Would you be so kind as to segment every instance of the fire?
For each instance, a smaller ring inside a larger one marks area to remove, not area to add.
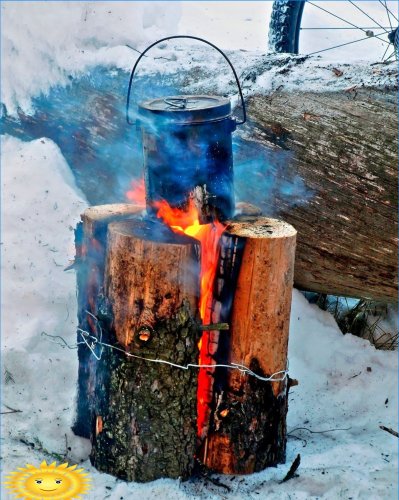
[[[199,212],[191,198],[186,211],[171,207],[165,200],[156,203],[157,214],[174,232],[184,234],[193,238],[201,243],[200,296],[199,307],[201,319],[204,325],[212,323],[212,312],[213,290],[219,256],[219,240],[225,228],[218,220],[208,224],[200,224]],[[208,375],[209,369],[204,368],[199,370],[197,401],[197,420],[198,432],[201,437],[207,423],[208,409],[212,392],[212,377]],[[208,351],[209,340],[211,332],[205,331],[199,343],[200,354],[199,359],[199,365],[212,365],[216,363]]]
[[[131,181],[131,189],[126,192],[126,198],[131,202],[137,205],[141,206],[145,206],[146,198],[144,178],[138,179]]]

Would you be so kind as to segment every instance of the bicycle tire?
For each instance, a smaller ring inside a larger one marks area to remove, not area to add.
[[[299,39],[301,22],[305,1],[281,0],[277,0],[273,2],[271,17],[269,27],[268,45],[271,52],[282,53],[292,53],[297,54],[299,47]]]
[[[396,57],[397,60],[399,57],[399,28],[396,28],[396,30],[392,31],[388,36],[389,41],[393,44]]]

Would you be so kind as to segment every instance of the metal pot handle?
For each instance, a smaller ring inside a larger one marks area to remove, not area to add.
[[[127,95],[126,110],[126,117],[127,123],[131,125],[135,123],[130,121],[129,116],[130,99],[132,87],[133,80],[136,69],[140,61],[147,52],[152,48],[158,44],[162,42],[174,39],[190,39],[199,41],[203,42],[207,44],[216,50],[222,55],[229,65],[234,75],[238,89],[242,105],[242,109],[243,115],[242,121],[235,123],[240,126],[246,122],[246,109],[243,95],[239,80],[235,69],[229,58],[224,53],[224,52],[215,45],[208,41],[199,37],[188,35],[176,35],[163,38],[153,43],[149,46],[141,53],[133,67],[130,77],[128,91]]]

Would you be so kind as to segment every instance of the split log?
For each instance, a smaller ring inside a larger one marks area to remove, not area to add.
[[[198,306],[199,278],[198,258],[193,240],[173,233],[159,222],[138,219],[109,224],[104,293],[100,310],[102,338],[114,348],[105,348],[97,365],[97,377],[95,393],[95,432],[92,439],[91,461],[97,469],[129,481],[151,481],[162,477],[185,478],[192,474],[196,443],[196,400],[198,372],[194,369],[185,370],[159,361],[185,366],[190,363],[198,363],[199,328],[197,310]]]
[[[219,343],[216,359],[218,363],[235,363],[246,366],[262,378],[280,373],[275,379],[280,379],[287,366],[287,354],[292,288],[293,284],[296,231],[292,226],[276,219],[258,218],[249,222],[234,222],[229,225],[223,239],[222,246],[241,248],[240,264],[237,283],[231,308],[230,330],[228,341],[228,359],[223,357],[224,345]],[[249,474],[285,461],[286,437],[286,418],[288,399],[288,380],[264,381],[235,369],[218,368],[215,373],[214,396],[209,432],[201,450],[201,458],[206,466],[218,472],[232,474]],[[234,250],[230,255],[237,258]],[[224,303],[218,309],[226,307]]]
[[[78,224],[75,233],[76,256],[74,265],[77,275],[78,326],[80,330],[87,332],[96,337],[98,332],[95,320],[97,313],[97,298],[100,290],[103,285],[106,248],[106,236],[109,223],[141,212],[143,208],[130,204],[115,204],[98,206],[86,209],[81,217],[82,222]],[[78,351],[79,368],[78,377],[77,410],[73,430],[75,434],[90,439],[91,431],[91,416],[93,409],[94,388],[95,388],[96,359],[84,343],[81,334],[77,333],[77,340],[79,344]]]

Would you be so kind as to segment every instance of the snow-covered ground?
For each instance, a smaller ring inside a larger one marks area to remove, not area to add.
[[[289,438],[286,464],[247,477],[219,478],[231,488],[231,492],[203,481],[178,482],[166,479],[143,485],[125,483],[95,471],[88,461],[90,443],[73,435],[70,429],[74,414],[77,370],[76,352],[51,342],[41,332],[62,336],[68,343],[75,343],[76,313],[75,272],[63,270],[74,253],[73,229],[87,203],[76,187],[72,174],[58,146],[46,137],[26,143],[6,135],[2,140],[2,232],[1,236],[2,276],[1,304],[2,308],[2,412],[19,411],[2,415],[2,466],[6,473],[30,462],[37,465],[44,459],[78,462],[92,474],[94,488],[87,499],[151,499],[155,496],[167,499],[214,498],[242,499],[246,498],[291,499],[326,498],[397,499],[397,438],[381,430],[378,425],[397,428],[397,353],[376,350],[366,341],[340,332],[332,316],[309,304],[299,292],[294,290],[289,349],[290,375],[301,383],[292,389],[288,417]],[[261,27],[258,10],[271,6],[257,2],[238,2],[225,13],[226,2],[181,3],[170,2],[61,2],[2,2],[2,100],[11,114],[19,104],[29,111],[32,97],[56,84],[67,84],[69,78],[100,65],[128,68],[134,58],[126,44],[141,48],[158,37],[176,33],[189,33],[212,38],[226,48],[261,49],[269,20]],[[334,77],[309,62],[292,85],[300,85],[302,76],[311,70],[315,87]],[[279,484],[298,452],[302,457],[298,478]],[[243,52],[240,70],[255,56]],[[348,67],[352,81],[357,81],[356,67]],[[265,74],[256,85],[272,85]],[[386,70],[377,68],[379,75]]]

